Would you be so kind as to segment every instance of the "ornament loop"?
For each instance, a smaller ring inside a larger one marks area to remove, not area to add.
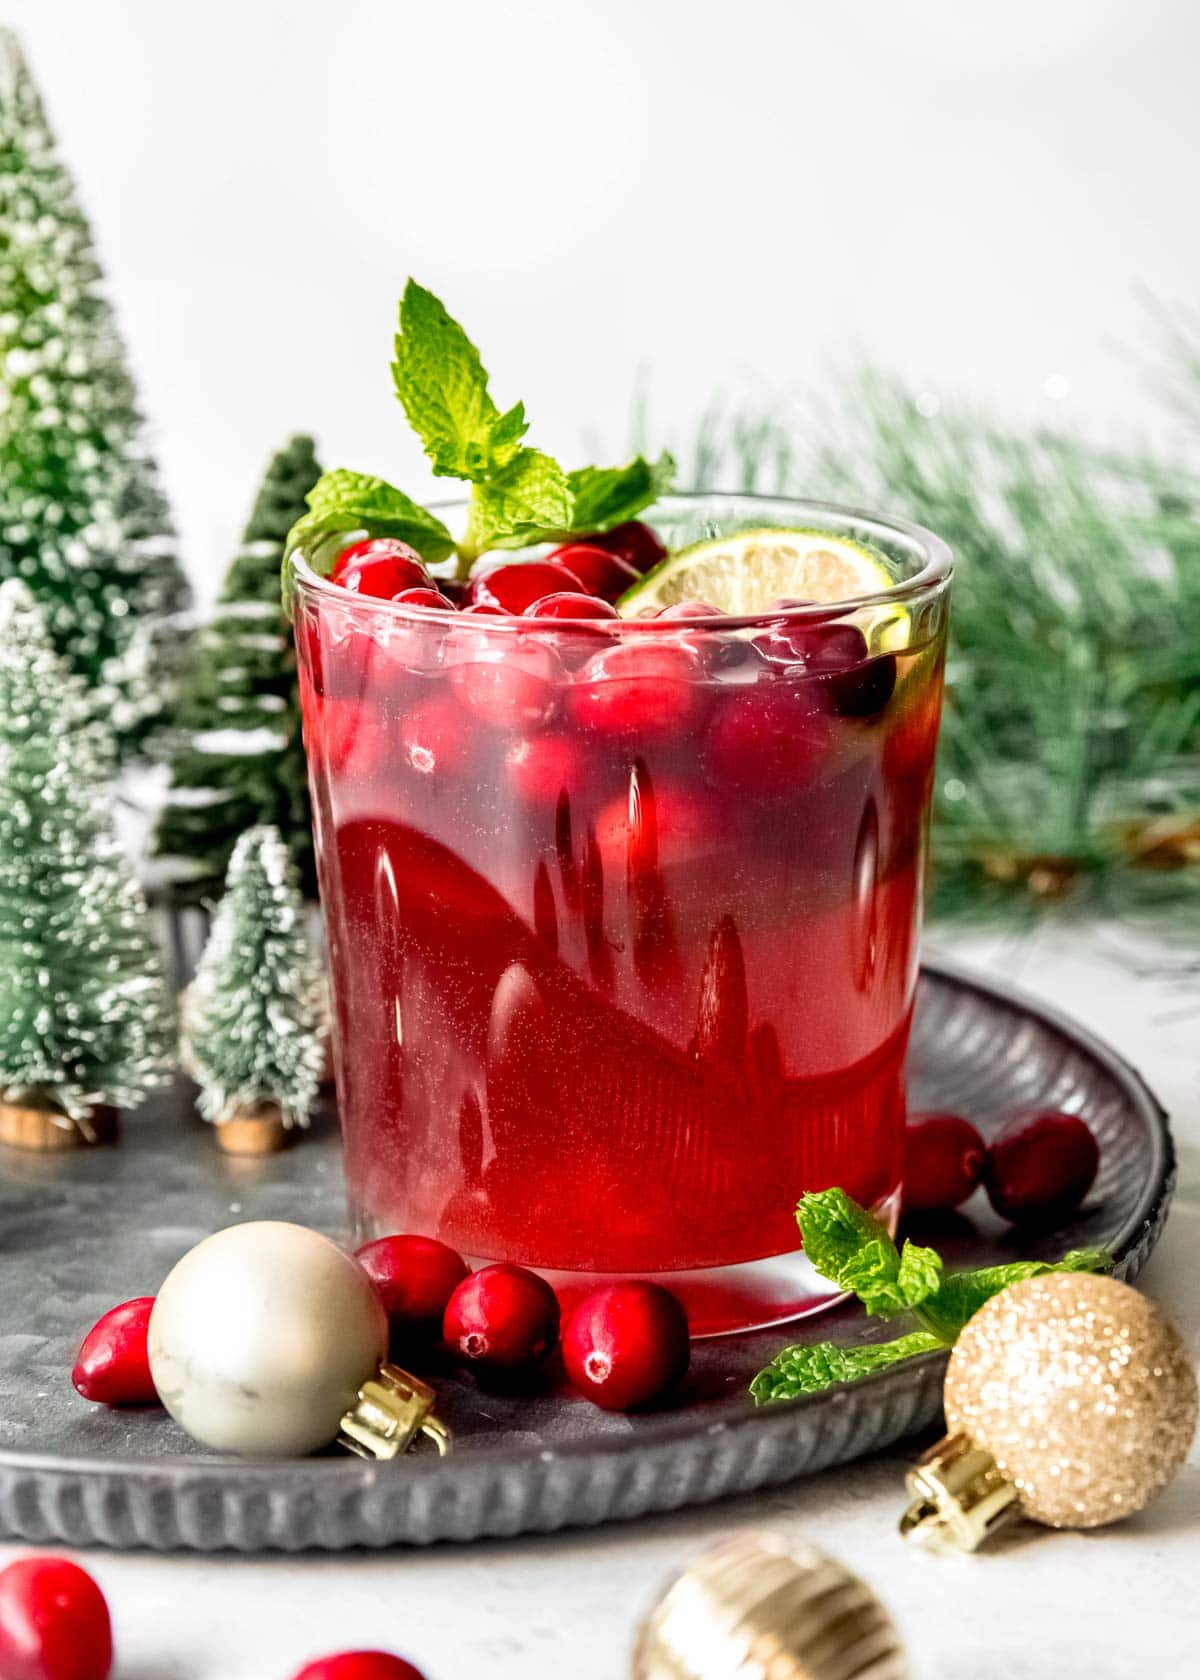
[[[1018,1512],[1018,1491],[1004,1478],[991,1454],[975,1445],[963,1434],[948,1436],[932,1448],[906,1476],[906,1485],[912,1500],[900,1520],[900,1536],[917,1541],[933,1550],[955,1548],[971,1552]]]
[[[440,1456],[445,1456],[451,1448],[451,1432],[434,1410],[437,1395],[427,1384],[394,1364],[383,1363],[373,1378],[360,1388],[356,1403],[341,1418],[337,1443],[360,1457],[389,1461],[412,1449],[421,1434],[433,1442]]]

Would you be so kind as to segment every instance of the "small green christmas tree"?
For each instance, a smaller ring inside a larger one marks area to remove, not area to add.
[[[176,612],[187,603],[188,588],[177,563],[169,514],[150,456],[115,320],[102,291],[88,226],[54,142],[15,36],[0,28],[0,578],[20,576],[43,607],[54,645],[86,683],[142,681],[135,702],[143,725],[147,699],[157,691],[153,678],[138,679],[123,658],[138,624]]]
[[[269,821],[279,828],[298,867],[305,896],[316,896],[306,765],[302,743],[293,642],[280,603],[280,570],[286,534],[306,510],[305,496],[321,474],[311,437],[295,436],[270,461],[239,550],[226,575],[213,620],[196,636],[175,727],[181,741],[171,761],[171,786],[158,824],[155,849],[179,897],[202,896],[224,877],[236,839],[248,826]]]
[[[55,652],[42,613],[23,583],[14,579],[0,585],[0,1105],[11,1114],[42,1111],[74,1121],[87,1134],[94,1109],[136,1106],[149,1088],[167,1078],[175,1018],[144,899],[114,835],[103,786],[111,767],[111,744],[93,720],[83,688]]]
[[[317,1095],[323,1065],[327,1016],[324,974],[306,931],[306,909],[288,851],[277,829],[266,824],[247,831],[238,839],[229,865],[225,894],[216,912],[212,931],[187,997],[186,1062],[201,1088],[200,1112],[221,1127],[237,1123],[275,1128],[306,1124]]]

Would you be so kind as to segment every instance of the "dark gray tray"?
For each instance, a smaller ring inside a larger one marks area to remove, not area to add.
[[[174,1261],[203,1234],[242,1218],[291,1218],[336,1234],[344,1228],[340,1154],[329,1119],[295,1150],[261,1163],[225,1159],[180,1094],[128,1123],[121,1146],[51,1159],[0,1150],[0,1533],[36,1542],[203,1549],[330,1548],[500,1536],[634,1517],[785,1481],[872,1452],[937,1421],[945,1355],[932,1355],[853,1387],[757,1411],[746,1398],[747,1379],[786,1341],[801,1338],[861,1341],[889,1333],[848,1304],[799,1326],[699,1344],[681,1405],[641,1419],[608,1415],[562,1392],[519,1398],[483,1394],[451,1373],[436,1378],[457,1445],[449,1459],[416,1458],[380,1467],[340,1455],[273,1463],[221,1459],[200,1451],[161,1411],[108,1411],[82,1402],[69,1386],[69,1371],[80,1335],[112,1302],[153,1291]],[[959,974],[924,971],[909,1066],[913,1106],[961,1108],[987,1128],[1032,1101],[1079,1110],[1102,1144],[1101,1174],[1081,1215],[1041,1245],[1048,1258],[1074,1245],[1106,1245],[1116,1253],[1119,1276],[1136,1276],[1161,1232],[1174,1182],[1174,1154],[1164,1115],[1140,1078],[1103,1044],[1055,1013]],[[1013,1239],[978,1198],[935,1239],[953,1264],[979,1264],[1016,1256]]]

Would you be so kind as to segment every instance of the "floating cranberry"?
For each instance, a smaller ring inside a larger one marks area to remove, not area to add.
[[[582,587],[588,594],[610,602],[616,601],[636,582],[639,574],[635,568],[617,554],[589,540],[585,542],[568,544],[556,549],[547,557],[549,561],[563,565],[577,577]]]
[[[455,1289],[444,1314],[443,1333],[446,1343],[470,1363],[484,1371],[511,1372],[535,1365],[552,1349],[558,1335],[559,1311],[557,1299],[549,1284],[533,1272],[516,1265],[501,1262],[472,1273]]]
[[[732,687],[722,700],[710,727],[706,748],[709,763],[720,780],[736,789],[780,794],[807,782],[827,759],[830,742],[830,723],[815,707],[808,682],[790,683],[772,679],[761,683]]]
[[[701,600],[686,599],[665,608],[657,615],[659,621],[669,620],[706,618],[726,616],[720,610]]]
[[[1018,1225],[1047,1228],[1058,1224],[1081,1204],[1095,1178],[1099,1162],[1099,1149],[1092,1131],[1079,1116],[1057,1111],[1043,1111],[1015,1116],[990,1144],[983,1177],[993,1208],[1004,1218]]]
[[[552,732],[544,734],[521,737],[510,746],[506,755],[506,769],[511,784],[520,797],[532,803],[553,807],[564,792],[571,795],[587,781],[591,765],[591,757],[584,742],[576,735]]]
[[[524,610],[527,617],[558,619],[596,619],[615,620],[618,616],[614,607],[608,603],[596,597],[578,592],[565,591],[543,597]]]
[[[428,586],[405,589],[392,598],[399,604],[445,611],[455,611],[454,603],[436,588]]]
[[[904,1207],[908,1213],[956,1209],[971,1194],[981,1181],[986,1158],[986,1147],[976,1128],[966,1119],[955,1114],[939,1112],[915,1115],[910,1118],[905,1134]]]
[[[468,717],[448,694],[436,694],[419,702],[403,715],[399,730],[399,751],[404,762],[421,775],[454,775],[463,771],[473,758],[475,744],[474,731]]]
[[[86,1400],[113,1406],[151,1404],[159,1398],[150,1372],[147,1345],[148,1325],[155,1297],[142,1297],[125,1302],[111,1309],[100,1318],[84,1338],[72,1371],[72,1384]]]
[[[423,1236],[402,1234],[382,1238],[360,1247],[356,1256],[371,1278],[383,1304],[393,1334],[439,1332],[447,1303],[457,1286],[470,1274],[461,1256],[441,1241]]]
[[[565,1370],[573,1388],[606,1410],[627,1411],[660,1401],[678,1385],[688,1367],[690,1355],[689,1329],[684,1310],[674,1295],[660,1285],[642,1281],[627,1281],[598,1288],[587,1295],[572,1312],[563,1331],[562,1351]]]
[[[667,557],[668,550],[652,528],[643,522],[634,520],[622,523],[603,533],[590,535],[586,539],[588,544],[603,548],[619,557],[639,573],[645,573]]]
[[[469,590],[470,604],[493,606],[510,615],[521,615],[535,602],[547,595],[569,591],[583,592],[579,578],[566,567],[554,560],[513,562],[495,566],[472,580]]]
[[[593,657],[583,668],[572,687],[569,704],[577,724],[610,735],[648,739],[669,735],[687,725],[706,698],[701,683],[703,668],[696,651],[677,640],[639,638],[610,646]]]
[[[795,667],[806,674],[822,678],[816,692],[828,709],[842,716],[864,717],[877,715],[890,699],[896,684],[896,665],[893,655],[870,656],[866,636],[853,624],[794,621],[783,621],[756,640],[759,651],[767,660]]]
[[[559,684],[565,679],[562,665],[554,650],[531,634],[490,634],[481,628],[454,640],[447,652],[451,683],[460,700],[482,721],[505,730],[533,731],[544,725],[553,713]]]
[[[464,604],[459,610],[464,614],[478,616],[507,617],[511,615],[501,608],[486,602]]]
[[[711,853],[726,835],[725,821],[717,803],[677,783],[660,783],[634,769],[626,792],[603,807],[595,823],[595,837],[606,872],[623,868],[630,879],[667,867],[675,867]]]
[[[307,1664],[293,1676],[293,1680],[425,1680],[420,1671],[404,1659],[375,1649],[344,1652],[321,1658]]]
[[[112,1637],[109,1613],[103,1593],[88,1572],[62,1557],[43,1556],[23,1559],[0,1571],[0,1675],[5,1680],[107,1680],[112,1666]]]
[[[407,544],[392,538],[362,540],[341,552],[331,574],[331,580],[349,591],[374,598],[391,599],[404,590],[429,586],[429,577],[419,554]]]

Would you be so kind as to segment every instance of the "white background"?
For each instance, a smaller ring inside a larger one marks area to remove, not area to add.
[[[423,464],[390,391],[388,364],[395,298],[410,271],[440,292],[482,345],[501,401],[527,400],[537,442],[576,462],[591,447],[622,454],[639,377],[651,386],[653,442],[684,438],[715,386],[741,391],[826,381],[835,360],[864,344],[928,388],[996,397],[1014,409],[1121,430],[1144,426],[1149,411],[1132,351],[1148,339],[1140,286],[1169,302],[1195,297],[1200,233],[1192,202],[1200,153],[1200,11],[1187,0],[1009,0],[1001,7],[940,0],[517,0],[8,0],[97,232],[183,533],[185,558],[204,595],[213,591],[264,459],[290,429],[315,430],[327,461],[384,472],[420,494]]]

